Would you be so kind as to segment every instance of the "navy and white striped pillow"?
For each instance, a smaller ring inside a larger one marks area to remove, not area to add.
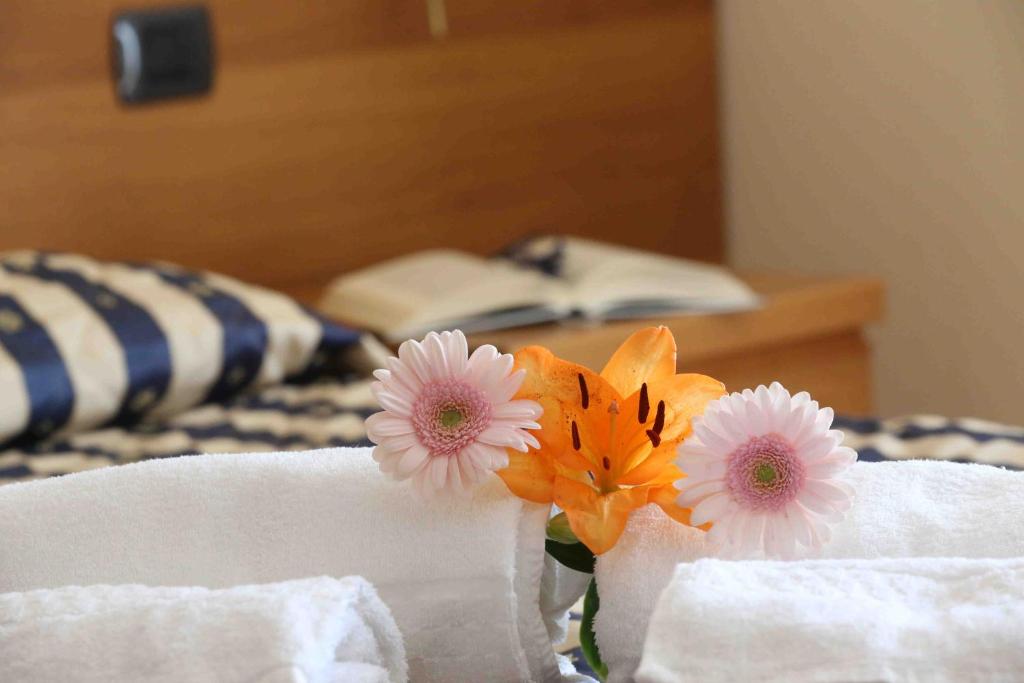
[[[309,373],[311,368],[358,341],[358,333],[323,320],[285,295],[212,273],[200,273],[165,264],[103,262],[77,255],[25,251],[0,254],[0,441],[31,440],[107,424],[129,424],[145,417],[167,417],[202,402],[223,400],[248,387],[269,385]]]

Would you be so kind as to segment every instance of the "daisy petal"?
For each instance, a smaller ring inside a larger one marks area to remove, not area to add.
[[[712,521],[721,516],[732,505],[731,500],[726,493],[718,493],[705,498],[692,509],[691,516],[691,524],[695,526],[699,526]]]
[[[412,422],[385,411],[371,414],[365,421],[365,426],[368,438],[376,444],[382,437],[397,436],[414,433],[414,428]]]
[[[410,476],[420,468],[429,458],[429,454],[426,448],[418,444],[407,449],[398,461],[395,470],[396,477],[405,478]]]

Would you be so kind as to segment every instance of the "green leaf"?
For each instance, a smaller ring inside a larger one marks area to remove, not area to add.
[[[574,544],[580,542],[572,530],[569,521],[565,512],[561,512],[550,519],[547,524],[546,532],[547,538],[558,543],[565,544]]]
[[[599,609],[599,598],[596,580],[592,578],[589,584],[584,600],[583,611],[580,628],[580,644],[584,658],[601,681],[607,680],[608,668],[602,661],[593,628],[594,618]]]
[[[579,542],[567,544],[547,539],[545,543],[546,552],[563,565],[580,572],[592,574],[594,565],[594,555],[585,545]]]

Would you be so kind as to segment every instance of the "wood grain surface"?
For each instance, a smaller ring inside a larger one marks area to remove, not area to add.
[[[716,261],[723,256],[712,8],[710,0],[644,0],[623,4],[599,0],[552,0],[511,3],[488,0],[446,0],[447,37],[432,38],[424,0],[298,1],[213,0],[207,4],[213,18],[218,64],[211,96],[128,108],[116,103],[109,71],[109,20],[117,4],[109,0],[8,0],[0,24],[0,193],[0,247],[72,250],[107,258],[157,258],[220,271],[291,291],[319,286],[341,272],[415,249],[445,245],[487,254],[519,236],[548,230],[583,235]]]

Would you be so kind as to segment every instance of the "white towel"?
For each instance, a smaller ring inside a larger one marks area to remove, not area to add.
[[[361,577],[319,578],[217,590],[191,587],[148,587],[140,585],[69,587],[0,595],[0,680],[63,683],[67,681],[106,683],[110,681],[193,683],[228,681],[271,683],[402,683],[408,679],[405,655],[398,629],[388,610],[369,583]]]
[[[0,488],[0,591],[20,591],[74,584],[196,585],[214,587],[273,582],[315,575],[362,575],[372,582],[391,609],[405,642],[412,681],[540,681],[561,679],[550,636],[558,630],[544,621],[555,614],[540,592],[545,565],[544,532],[549,507],[514,498],[496,476],[476,488],[471,498],[420,501],[406,482],[396,482],[381,474],[367,449],[332,449],[297,453],[192,456],[144,462]]]
[[[957,556],[973,558],[1023,557],[1024,549],[1024,474],[984,465],[926,461],[854,463],[846,477],[856,491],[855,504],[842,523],[833,528],[833,540],[815,556],[824,558],[927,557]],[[721,551],[707,542],[705,533],[670,520],[654,505],[635,512],[617,546],[597,559],[595,570],[601,601],[594,628],[602,656],[609,669],[609,683],[628,681],[637,668],[653,604],[670,579],[677,563],[717,556]]]
[[[703,560],[678,566],[670,583],[656,603],[636,680],[641,683],[762,681],[766,683],[912,681],[960,683],[1019,680],[1024,673],[1024,650],[1019,643],[1024,616],[1024,558],[992,560],[925,558],[857,560],[819,560],[784,562]]]

